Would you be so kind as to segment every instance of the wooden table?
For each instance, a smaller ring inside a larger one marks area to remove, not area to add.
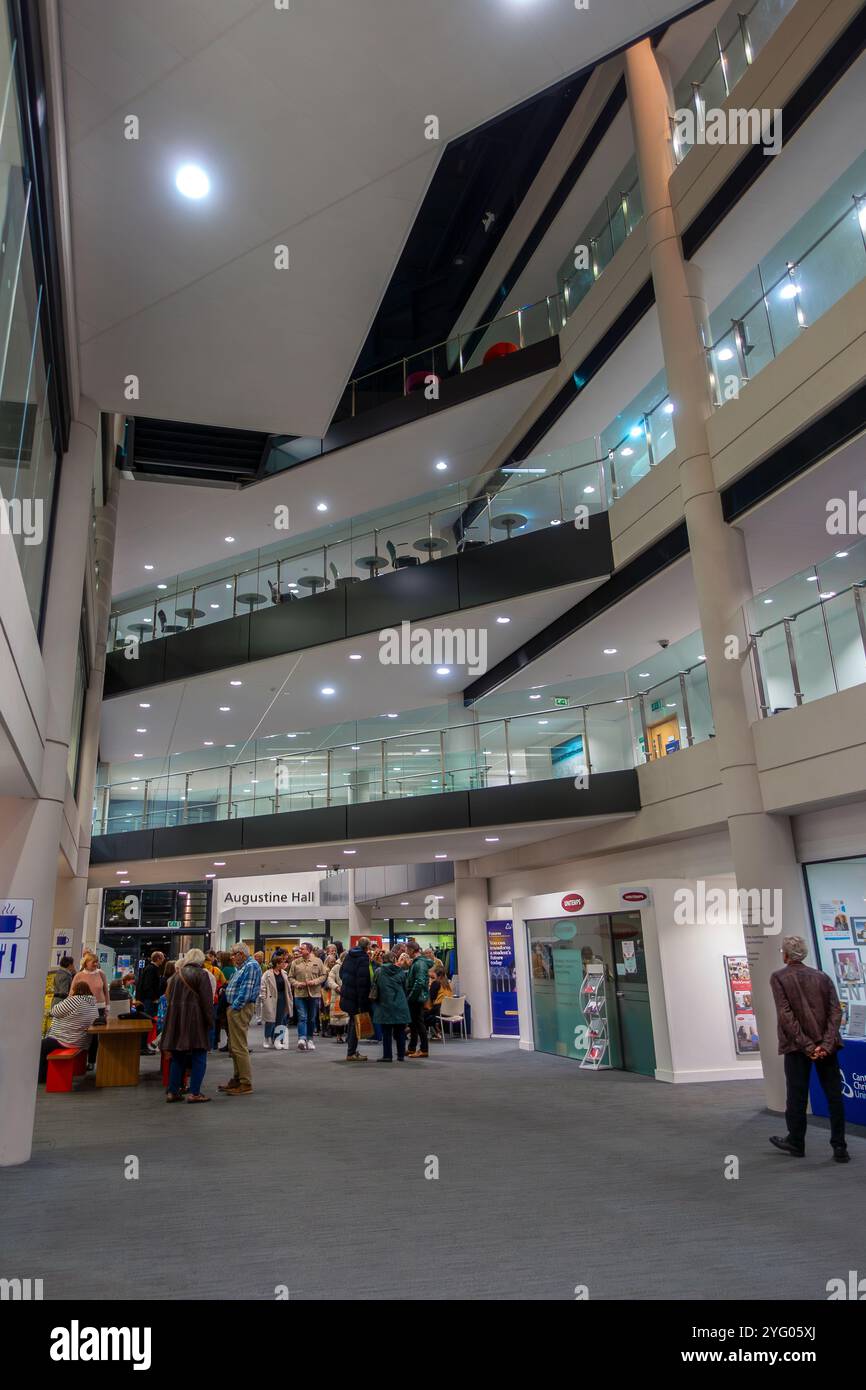
[[[152,1025],[151,1019],[120,1020],[111,1018],[105,1026],[93,1026],[88,1030],[88,1034],[99,1036],[99,1045],[97,1055],[95,1085],[99,1087],[133,1086],[138,1084],[142,1034],[149,1035]]]

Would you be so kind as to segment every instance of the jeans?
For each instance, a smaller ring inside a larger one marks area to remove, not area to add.
[[[276,1029],[281,1026],[285,1025],[287,1012],[285,1001],[278,999],[275,1018],[272,1022],[265,1021],[264,1026],[264,1034],[265,1040],[272,1040]]]
[[[799,1148],[804,1148],[807,1125],[806,1111],[808,1099],[811,1068],[815,1066],[820,1084],[827,1099],[831,1126],[830,1141],[834,1149],[845,1147],[845,1122],[841,1075],[837,1052],[815,1062],[806,1054],[800,1051],[784,1054],[784,1065],[787,1087],[786,1119],[789,1139]]]
[[[312,1039],[316,1030],[320,1001],[319,997],[296,997],[298,1017],[298,1040],[307,1039]]]
[[[180,1093],[183,1083],[183,1078],[186,1071],[190,1071],[189,1093],[193,1095],[201,1094],[201,1086],[205,1075],[207,1063],[207,1051],[203,1049],[193,1049],[188,1051],[173,1052],[171,1056],[168,1091],[175,1095]]]
[[[392,1040],[396,1042],[397,1060],[403,1062],[405,1055],[406,1032],[404,1024],[381,1024],[383,1052],[383,1059],[389,1061],[393,1060],[392,1053]]]
[[[419,1051],[425,1054],[428,1050],[428,1037],[426,1028],[424,1002],[420,1001],[414,1002],[410,1001],[409,1005],[411,1018],[409,1042],[409,1051]]]

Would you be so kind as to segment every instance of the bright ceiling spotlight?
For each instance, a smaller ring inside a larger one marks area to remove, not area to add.
[[[210,189],[210,180],[205,171],[198,165],[190,163],[179,167],[175,177],[175,184],[178,190],[183,196],[192,200],[199,200],[207,196]]]

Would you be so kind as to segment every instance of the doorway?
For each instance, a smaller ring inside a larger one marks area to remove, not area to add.
[[[649,751],[650,761],[666,756],[680,748],[681,734],[678,717],[672,717],[648,726]]]
[[[536,1050],[594,1065],[590,1052],[594,1036],[603,1035],[607,1045],[600,1054],[599,1065],[654,1076],[655,1058],[641,919],[638,911],[527,921],[534,1045]],[[587,979],[596,981],[592,999],[603,997],[602,1017],[597,1004],[591,1003],[585,984]],[[601,976],[603,989],[596,987]]]

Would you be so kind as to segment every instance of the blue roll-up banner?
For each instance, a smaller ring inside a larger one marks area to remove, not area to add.
[[[843,1082],[843,1097],[846,1119],[851,1124],[866,1125],[866,1040],[849,1038],[843,1039],[843,1046],[838,1056]],[[813,1113],[819,1116],[828,1117],[827,1103],[815,1069],[811,1068],[810,1095]]]
[[[492,1036],[520,1036],[517,998],[513,924],[511,920],[487,921],[488,968],[490,987],[492,1026]]]

